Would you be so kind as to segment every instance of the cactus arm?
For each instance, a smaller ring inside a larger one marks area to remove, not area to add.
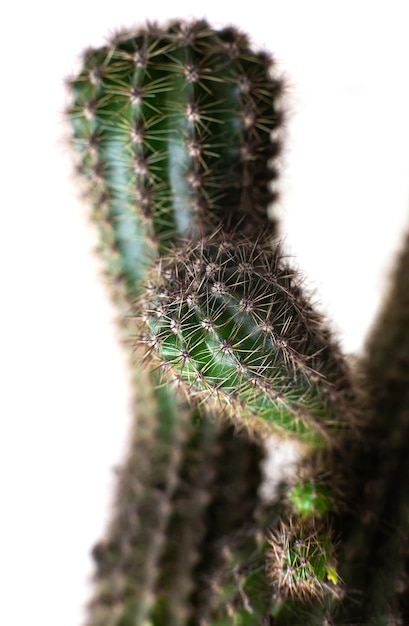
[[[395,620],[396,623],[405,623],[409,614],[408,590],[409,578],[409,498],[408,487],[409,483],[408,440],[408,432],[402,439],[399,464],[397,462],[397,470],[390,484],[385,501],[384,510],[379,522],[374,540],[374,546],[368,568],[369,576],[364,606],[365,618],[369,626],[386,626]],[[408,412],[405,409],[405,420],[407,424]]]
[[[367,585],[365,603],[366,618],[371,625],[386,623],[393,620],[405,622],[409,613],[409,604],[407,600],[407,589],[409,573],[408,555],[409,509],[408,495],[409,481],[408,444],[409,433],[408,429],[409,335],[408,331],[409,317],[409,238],[407,234],[397,259],[383,307],[368,339],[363,364],[366,386],[373,412],[371,445],[373,454],[367,454],[367,475],[372,471],[372,492],[377,492],[376,508],[366,503],[369,510],[367,518],[378,521],[373,526],[371,549],[368,559],[369,575]]]
[[[187,383],[190,394],[198,386],[199,396],[213,387],[217,387],[217,402],[226,388],[229,402],[233,391],[236,396],[232,418],[250,419],[244,399],[250,404],[256,396],[253,385],[247,395],[239,396],[245,385],[243,370],[271,385],[277,381],[268,377],[270,371],[286,380],[267,397],[263,406],[269,409],[273,398],[282,394],[286,384],[293,395],[300,388],[303,403],[311,390],[317,394],[310,406],[322,411],[323,397],[327,403],[324,414],[331,415],[327,430],[340,427],[336,422],[336,410],[346,421],[342,428],[356,425],[351,420],[352,409],[345,411],[349,398],[353,398],[353,390],[347,386],[348,376],[338,352],[324,354],[332,344],[296,286],[291,284],[292,272],[278,264],[273,251],[237,240],[232,251],[225,242],[201,242],[192,250],[178,250],[170,262],[161,260],[158,281],[150,276],[148,297],[144,299],[144,319],[149,324],[144,340],[157,355],[167,376],[170,370],[180,386]],[[274,560],[270,558],[266,541],[257,553],[264,562],[272,561],[272,588],[281,600],[275,607],[275,620],[280,614],[280,603],[285,614],[288,606],[293,606],[290,613],[293,617],[300,609],[293,597],[304,602],[307,597],[341,596],[342,592],[333,551],[332,534],[327,521],[315,522],[331,512],[332,506],[326,486],[316,482],[312,488],[309,482],[294,487],[290,495],[296,516],[291,522],[292,530],[287,533],[288,538],[296,530],[300,535],[298,541],[307,547],[297,556],[294,545],[278,548],[279,540],[275,540]],[[267,595],[261,589],[260,577],[266,579],[265,571],[246,570],[250,555],[234,551],[233,563],[241,563],[247,573],[234,581],[247,599],[245,603],[227,599],[231,594],[226,583],[219,587],[221,596],[235,615],[253,613],[247,608]],[[312,419],[309,419],[304,430],[308,437],[305,441],[313,448],[328,445],[329,436],[318,441],[310,435]],[[256,610],[257,619],[268,610],[268,603],[262,603],[262,607]],[[257,342],[261,327],[271,332]],[[299,419],[300,411],[289,412],[289,420]],[[304,346],[299,338],[306,336],[309,352],[302,351]],[[286,430],[300,436],[300,428]],[[306,523],[309,529],[308,538],[303,535]],[[252,597],[255,579],[258,592]],[[294,336],[298,339],[296,347],[290,341]],[[339,403],[331,411],[329,402]],[[284,572],[294,569],[293,577]],[[262,265],[263,254],[269,263]],[[223,341],[229,350],[222,350]],[[294,566],[299,561],[307,565]],[[206,335],[211,330],[211,341]],[[255,405],[260,416],[260,405]],[[283,280],[279,283],[280,270]],[[257,286],[253,290],[251,280]],[[284,600],[287,594],[291,602]],[[243,275],[244,262],[247,270]]]
[[[239,426],[263,434],[277,431],[295,435],[312,446],[327,446],[333,433],[354,426],[352,408],[348,404],[354,390],[348,386],[348,375],[337,349],[323,332],[321,321],[308,305],[294,280],[294,273],[280,263],[279,253],[267,247],[238,240],[230,249],[225,240],[218,241],[203,241],[193,247],[178,252],[166,262],[162,260],[150,277],[149,294],[142,300],[144,327],[141,339],[158,358],[164,369],[173,372],[173,377],[190,391],[206,398],[212,398],[219,409],[228,410]]]

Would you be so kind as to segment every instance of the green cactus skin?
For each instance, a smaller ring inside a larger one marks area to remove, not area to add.
[[[314,312],[301,292],[298,276],[282,263],[280,251],[258,244],[237,240],[233,244],[225,239],[214,238],[180,250],[166,260],[161,260],[151,275],[146,297],[142,300],[144,329],[140,339],[161,365],[167,380],[171,379],[211,405],[227,411],[238,426],[261,435],[276,433],[295,436],[301,441],[316,447],[332,445],[343,430],[352,428],[354,424],[352,405],[353,394],[348,372],[336,345],[330,338],[321,318]]]
[[[288,496],[291,503],[294,509],[302,519],[307,519],[313,517],[320,518],[333,510],[333,501],[332,490],[328,484],[320,482],[311,479],[306,481],[302,481],[298,480],[292,487]]]
[[[279,140],[273,136],[283,121],[277,102],[283,89],[281,80],[272,76],[273,62],[267,54],[253,52],[246,37],[231,27],[216,32],[204,21],[188,23],[178,21],[165,28],[154,26],[119,34],[106,47],[85,52],[82,71],[68,83],[73,102],[67,113],[73,134],[73,145],[80,158],[79,171],[88,181],[98,220],[102,223],[107,219],[114,228],[115,246],[122,258],[126,274],[139,282],[157,246],[161,252],[177,235],[193,238],[209,233],[221,224],[226,230],[240,223],[243,231],[254,233],[268,225],[267,207],[273,198],[270,184],[277,174],[271,162],[279,150]]]

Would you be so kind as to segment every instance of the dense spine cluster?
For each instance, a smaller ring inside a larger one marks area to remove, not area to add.
[[[340,355],[336,343],[331,341],[320,317],[314,312],[302,293],[297,275],[282,260],[280,250],[269,247],[266,242],[255,243],[245,240],[236,240],[233,244],[221,235],[178,250],[166,260],[161,259],[150,276],[146,292],[141,301],[141,317],[144,323],[141,338],[149,353],[156,357],[165,375],[184,387],[190,395],[197,395],[208,403],[226,411],[238,425],[253,433],[295,435],[301,440],[315,446],[328,446],[339,437],[340,431],[353,425],[353,393],[348,371]]]
[[[323,597],[326,592],[339,593],[335,590],[339,581],[335,566],[334,546],[331,541],[329,530],[324,524],[308,523],[301,524],[295,523],[291,519],[282,521],[278,529],[271,533],[269,540],[270,548],[269,552],[270,562],[269,575],[282,598],[288,596],[301,597],[308,602],[318,597]]]

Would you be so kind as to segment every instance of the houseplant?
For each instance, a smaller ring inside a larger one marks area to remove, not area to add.
[[[405,282],[406,255],[396,273],[396,283],[361,360],[353,363],[342,354],[325,319],[313,309],[298,273],[287,262],[280,243],[271,187],[277,173],[275,162],[280,146],[282,83],[268,54],[253,52],[245,36],[232,28],[217,30],[203,22],[179,22],[117,34],[106,47],[85,52],[81,72],[69,81],[73,101],[67,112],[72,129],[72,140],[100,236],[100,250],[132,359],[135,387],[135,423],[128,457],[119,476],[116,506],[105,539],[94,548],[96,562],[95,595],[90,604],[88,625],[207,624],[400,624],[407,617],[405,536],[408,523],[406,497],[405,401],[407,369]],[[274,499],[260,498],[265,437],[291,438],[298,447],[299,460],[293,479],[282,484]]]

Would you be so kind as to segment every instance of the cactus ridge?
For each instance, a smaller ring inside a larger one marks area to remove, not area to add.
[[[235,417],[237,424],[259,434],[278,432],[296,435],[302,440],[317,446],[329,445],[332,441],[332,433],[352,426],[355,418],[350,403],[352,395],[348,372],[341,360],[335,343],[329,343],[321,318],[313,311],[301,291],[297,275],[282,263],[281,249],[242,240],[231,245],[222,237],[218,240],[205,240],[177,251],[166,260],[161,259],[150,278],[146,294],[141,300],[143,330],[140,339],[147,347],[149,358],[153,354],[165,374],[193,394],[212,401]]]
[[[241,222],[243,230],[257,231],[268,224],[267,208],[273,197],[271,186],[277,172],[271,161],[279,153],[279,141],[274,135],[283,122],[278,100],[283,89],[281,80],[273,76],[273,61],[267,54],[252,52],[245,36],[233,28],[213,31],[204,21],[190,23],[174,22],[164,29],[154,26],[131,33],[118,34],[107,46],[85,53],[81,72],[69,82],[73,101],[68,114],[73,131],[73,145],[80,158],[79,172],[89,181],[90,194],[97,211],[108,217],[114,225],[116,243],[124,257],[127,271],[139,279],[144,272],[140,269],[143,256],[150,258],[155,247],[164,248],[177,236],[194,237],[212,232],[221,222],[226,230]]]

